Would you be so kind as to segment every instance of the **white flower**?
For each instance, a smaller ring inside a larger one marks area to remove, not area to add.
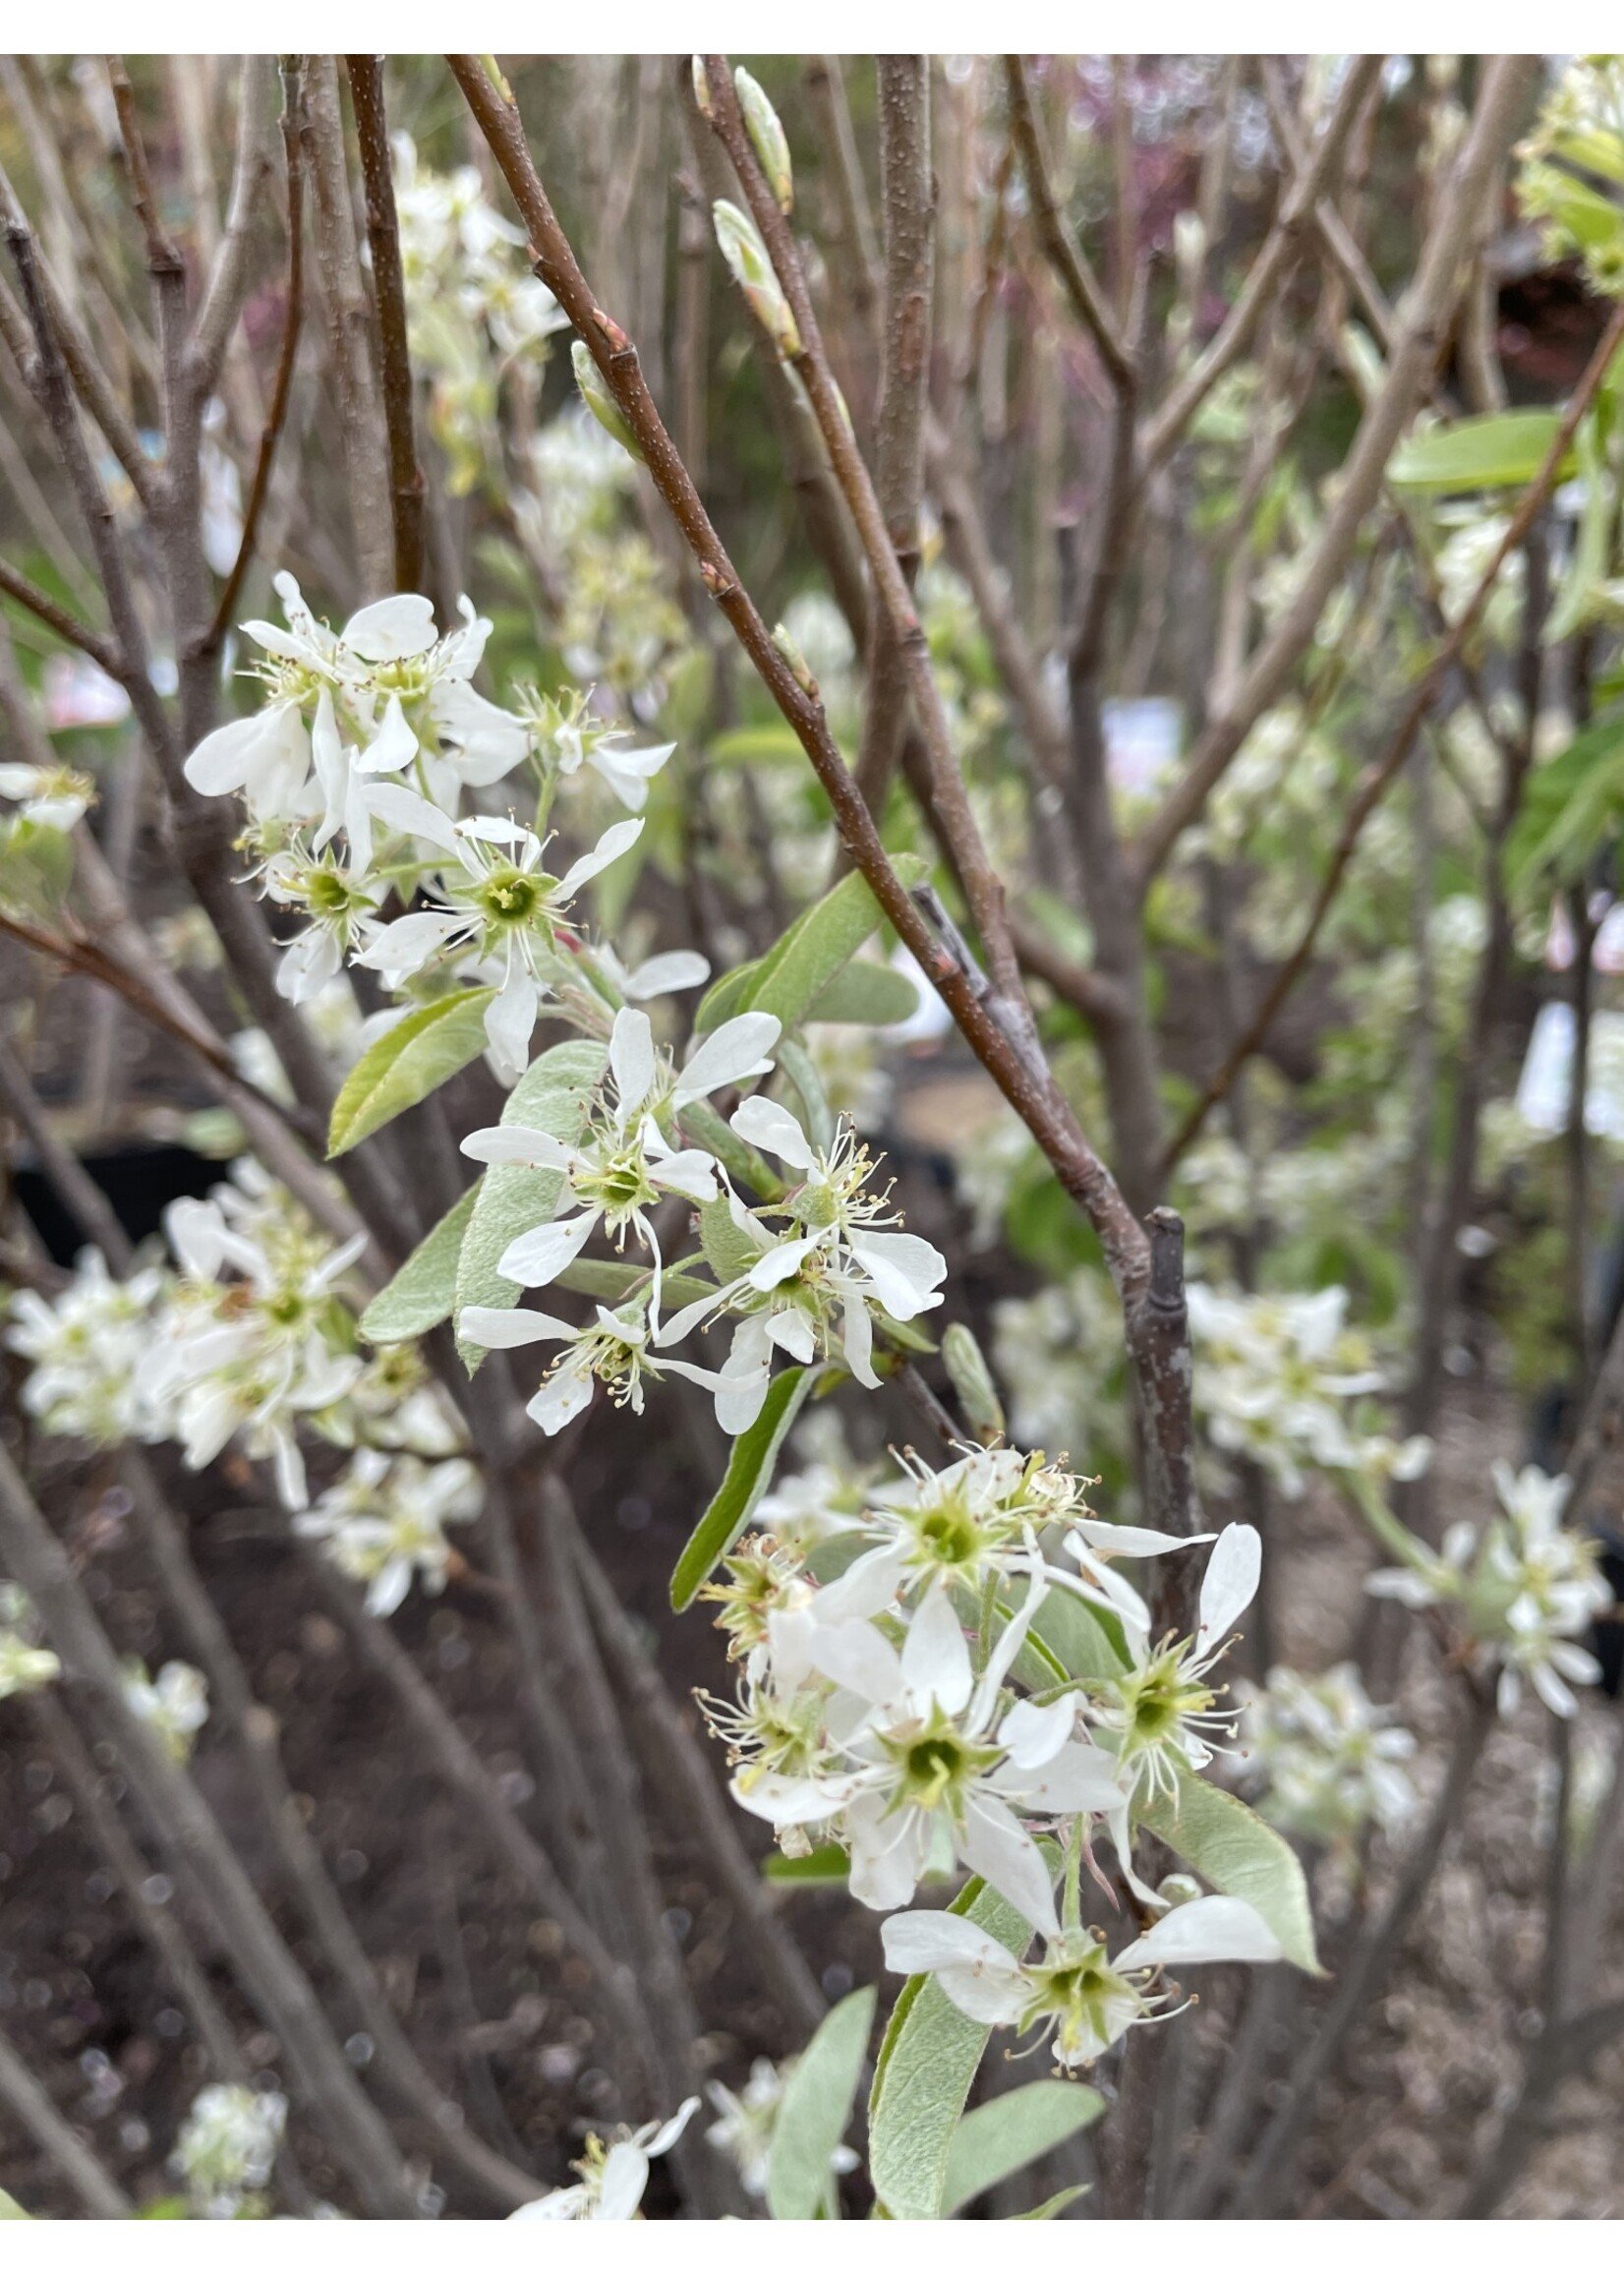
[[[737,2092],[719,2081],[711,2081],[706,2089],[719,2118],[707,2128],[706,2139],[735,2166],[745,2194],[756,2200],[766,2195],[772,2143],[785,2088],[796,2064],[791,2060],[778,2066],[763,2056],[752,2063],[749,2078]],[[836,2178],[856,2168],[859,2160],[853,2150],[842,2144],[832,2150],[829,2171]]]
[[[165,1274],[157,1268],[143,1269],[122,1282],[114,1280],[100,1252],[87,1247],[78,1256],[74,1277],[50,1302],[30,1289],[12,1296],[5,1345],[32,1363],[21,1402],[48,1433],[82,1436],[102,1444],[146,1434],[149,1416],[139,1386],[139,1367],[151,1337],[151,1315],[165,1285]]]
[[[1018,2028],[1039,2043],[1052,2038],[1056,2063],[1067,2069],[1087,2068],[1131,2027],[1154,2019],[1169,1995],[1153,1986],[1165,1967],[1223,1962],[1273,1963],[1282,1956],[1279,1944],[1258,1912],[1238,1897],[1199,1896],[1173,1909],[1120,1953],[1108,1957],[1102,1939],[1077,1927],[1048,1932],[1042,1959],[1023,1961],[973,1921],[954,1912],[909,1912],[887,1920],[881,1932],[887,1965],[897,1973],[932,1973],[949,1999],[971,2018],[994,2025]]]
[[[1303,1839],[1348,1847],[1371,1821],[1389,1831],[1403,1824],[1414,1811],[1417,1793],[1402,1765],[1415,1754],[1415,1739],[1408,1729],[1393,1724],[1392,1712],[1372,1706],[1356,1665],[1346,1662],[1313,1678],[1281,1665],[1270,1669],[1264,1689],[1236,1685],[1243,1704],[1241,1759],[1247,1783],[1260,1788],[1259,1811],[1283,1830]]]
[[[182,1764],[189,1758],[198,1732],[208,1719],[206,1679],[198,1668],[177,1660],[164,1663],[154,1681],[139,1660],[130,1660],[125,1666],[124,1696],[134,1713],[154,1729],[175,1761]]]
[[[955,1855],[1042,1928],[1056,1925],[1049,1868],[1015,1808],[1051,1817],[1114,1812],[1122,1799],[1111,1755],[1071,1737],[1072,1710],[1062,1720],[1024,1701],[1005,1711],[1004,1683],[1046,1589],[1040,1564],[1030,1575],[1024,1602],[1000,1633],[978,1681],[952,1598],[942,1590],[928,1595],[909,1622],[899,1655],[874,1626],[856,1621],[818,1628],[808,1641],[812,1665],[841,1693],[829,1717],[830,1763],[801,1776],[740,1771],[732,1786],[741,1805],[780,1828],[825,1825],[850,1850],[850,1891],[871,1908],[892,1909],[909,1898],[925,1866],[933,1836],[941,1826]]]
[[[760,1096],[745,1100],[731,1119],[735,1133],[807,1172],[799,1186],[772,1207],[749,1212],[735,1197],[729,1204],[730,1221],[757,1257],[736,1279],[677,1313],[661,1329],[661,1345],[675,1341],[719,1312],[743,1313],[722,1373],[738,1386],[718,1403],[719,1422],[733,1434],[750,1425],[760,1409],[775,1349],[805,1365],[837,1347],[851,1374],[867,1388],[879,1385],[872,1362],[873,1312],[904,1322],[939,1305],[947,1258],[917,1236],[890,1229],[899,1219],[887,1211],[886,1196],[865,1190],[875,1163],[844,1127],[830,1153],[815,1152],[787,1110]],[[771,1215],[788,1219],[777,1233],[764,1220]]]
[[[94,800],[94,787],[89,777],[66,765],[45,767],[20,762],[0,763],[0,795],[19,802],[21,818],[37,826],[64,832],[72,830]]]
[[[479,1161],[563,1171],[558,1213],[553,1220],[519,1235],[498,1257],[497,1272],[524,1287],[548,1286],[577,1257],[600,1223],[620,1248],[630,1227],[655,1259],[650,1315],[658,1328],[662,1260],[650,1210],[666,1193],[675,1193],[697,1205],[718,1197],[715,1157],[698,1147],[676,1148],[663,1132],[658,1115],[669,1119],[717,1087],[753,1078],[770,1069],[769,1053],[781,1030],[778,1019],[755,1013],[727,1021],[707,1038],[681,1075],[674,1076],[655,1048],[650,1020],[643,1011],[622,1007],[612,1024],[604,1098],[578,1142],[571,1143],[513,1123],[474,1132],[462,1141],[462,1150]]]
[[[256,2092],[244,2084],[210,2084],[199,2092],[179,2135],[170,2164],[184,2180],[195,2208],[205,2218],[233,2219],[245,2208],[245,2200],[266,2186],[271,2176],[286,2123],[287,2101],[279,2092]]]
[[[697,2094],[684,2101],[674,2116],[663,2124],[649,2123],[608,2144],[590,2135],[584,2157],[571,2167],[581,2175],[576,2186],[552,2190],[511,2214],[515,2220],[630,2220],[636,2216],[648,2182],[650,2159],[667,2152],[676,2141],[700,2104]]]
[[[293,1518],[297,1535],[325,1541],[328,1557],[350,1577],[367,1583],[366,1608],[375,1616],[386,1617],[399,1607],[417,1575],[426,1593],[438,1594],[444,1587],[451,1550],[442,1529],[446,1523],[469,1521],[479,1513],[484,1497],[480,1472],[466,1459],[452,1459],[427,1464],[408,1454],[391,1456],[374,1447],[361,1447],[338,1482],[319,1496],[313,1509]]]
[[[58,1678],[62,1669],[56,1654],[35,1644],[29,1639],[33,1623],[31,1604],[21,1589],[9,1584],[0,1585],[0,1700],[19,1695],[27,1696],[45,1687]]]
[[[467,1306],[457,1316],[457,1330],[464,1339],[487,1348],[512,1349],[550,1340],[567,1345],[525,1409],[547,1435],[555,1435],[591,1404],[594,1381],[603,1381],[613,1404],[644,1412],[644,1378],[656,1380],[671,1372],[719,1394],[719,1419],[722,1415],[722,1395],[732,1385],[709,1370],[656,1354],[651,1348],[651,1326],[646,1307],[634,1302],[614,1312],[600,1304],[593,1322],[579,1326],[541,1312]]]
[[[513,1080],[524,1071],[541,997],[551,983],[557,934],[572,930],[566,911],[577,891],[630,847],[642,831],[640,820],[615,824],[557,879],[542,868],[545,841],[518,822],[477,815],[456,825],[455,840],[461,873],[440,872],[445,904],[408,913],[383,926],[355,961],[381,971],[393,986],[454,948],[476,947],[481,958],[491,964],[499,990],[485,1013],[486,1031],[498,1071]]]

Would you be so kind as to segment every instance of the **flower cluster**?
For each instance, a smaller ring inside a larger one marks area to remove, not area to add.
[[[1597,1662],[1572,1638],[1587,1632],[1597,1615],[1611,1607],[1611,1592],[1599,1569],[1598,1544],[1561,1524],[1570,1482],[1531,1466],[1518,1473],[1497,1461],[1491,1472],[1500,1509],[1481,1532],[1467,1520],[1448,1528],[1438,1553],[1413,1543],[1403,1565],[1377,1572],[1365,1583],[1370,1593],[1418,1608],[1446,1604],[1460,1612],[1476,1662],[1497,1674],[1497,1699],[1502,1715],[1515,1711],[1525,1675],[1549,1711],[1568,1718],[1577,1710],[1571,1684],[1592,1685],[1600,1677]]]
[[[710,2081],[706,2090],[718,2117],[705,2132],[708,2142],[733,2164],[745,2194],[755,2200],[766,2196],[771,2151],[784,2093],[795,2065],[792,2060],[778,2064],[763,2056],[753,2062],[748,2079],[736,2092],[719,2081]],[[841,2143],[831,2152],[829,2171],[834,2180],[857,2168],[859,2159],[852,2149]]]
[[[1412,1732],[1395,1724],[1391,1711],[1373,1707],[1356,1666],[1346,1662],[1313,1678],[1280,1664],[1270,1669],[1265,1686],[1236,1685],[1243,1704],[1241,1758],[1245,1782],[1257,1793],[1259,1812],[1289,1835],[1310,1842],[1346,1849],[1353,1846],[1369,1824],[1393,1831],[1410,1817],[1417,1797],[1403,1765],[1417,1750]]]
[[[655,1044],[647,1014],[628,1006],[614,1016],[605,1074],[575,1141],[510,1123],[470,1134],[462,1148],[478,1160],[558,1172],[557,1199],[551,1218],[515,1237],[498,1259],[497,1271],[520,1287],[546,1287],[557,1282],[600,1230],[623,1251],[629,1237],[650,1259],[646,1279],[615,1308],[600,1302],[593,1319],[577,1326],[550,1312],[472,1306],[459,1312],[458,1329],[467,1342],[499,1349],[552,1341],[565,1345],[527,1410],[549,1435],[557,1432],[590,1402],[594,1380],[603,1382],[614,1403],[642,1412],[645,1380],[674,1372],[713,1391],[720,1427],[737,1436],[760,1413],[778,1351],[806,1366],[836,1357],[865,1386],[878,1386],[872,1359],[876,1320],[905,1322],[938,1304],[947,1261],[930,1244],[899,1229],[887,1196],[870,1187],[875,1164],[843,1126],[828,1149],[815,1148],[789,1111],[757,1094],[739,1104],[723,1134],[784,1161],[794,1180],[781,1197],[751,1209],[735,1192],[723,1161],[703,1144],[682,1142],[681,1118],[713,1094],[768,1073],[781,1022],[769,1014],[747,1013],[715,1026],[680,1068]],[[705,1258],[718,1274],[702,1294],[664,1316],[664,1293],[673,1268],[662,1253],[653,1211],[667,1196],[700,1209],[706,1221]],[[714,1370],[666,1354],[692,1331],[726,1318],[736,1319],[725,1365]]]
[[[1038,1455],[976,1447],[938,1472],[905,1455],[892,1480],[872,1486],[859,1508],[822,1511],[823,1550],[811,1559],[784,1533],[746,1535],[707,1591],[742,1674],[733,1701],[702,1700],[713,1729],[727,1743],[738,1803],[771,1824],[786,1854],[834,1844],[846,1852],[852,1893],[870,1908],[898,1911],[928,1872],[958,1867],[977,1874],[1044,1938],[1046,1956],[1026,1969],[1001,1946],[992,1960],[971,1922],[917,1913],[887,1922],[887,1963],[905,1971],[939,1969],[948,1995],[976,2016],[1054,2033],[1061,2063],[1080,2067],[1156,2008],[1163,1958],[1278,1957],[1278,1944],[1248,1905],[1201,1896],[1112,1959],[1078,1922],[1078,1874],[1097,1825],[1105,1827],[1133,1892],[1150,1911],[1165,1905],[1131,1871],[1131,1812],[1205,1766],[1231,1722],[1216,1675],[1230,1631],[1255,1590],[1260,1544],[1251,1528],[1234,1525],[1218,1537],[1205,1573],[1196,1632],[1153,1638],[1147,1605],[1117,1565],[1192,1545],[1172,1536],[1098,1521],[1070,1472]],[[1052,1599],[1067,1599],[1098,1627],[1102,1672],[1069,1680],[1042,1638],[1041,1615]],[[1053,1842],[1067,1858],[1057,1904]],[[1002,1968],[995,2015],[988,1967]]]
[[[473,687],[492,625],[463,601],[461,627],[441,638],[429,600],[401,594],[360,610],[337,634],[312,614],[292,577],[276,577],[287,626],[256,621],[242,627],[264,653],[262,707],[207,735],[187,760],[187,780],[205,795],[240,794],[252,820],[248,837],[267,898],[303,920],[278,968],[278,989],[294,1002],[313,1001],[351,961],[379,972],[387,985],[422,1000],[462,984],[490,989],[484,1019],[493,1071],[510,1083],[522,1073],[541,1001],[564,990],[616,989],[584,949],[572,904],[584,886],[637,842],[642,822],[628,819],[605,830],[592,849],[552,873],[544,822],[555,788],[590,756],[598,775],[634,806],[671,747],[627,751],[612,732],[585,728],[579,711],[561,734],[558,708],[528,694],[521,710],[500,709]],[[533,819],[459,809],[464,796],[489,791],[528,761]],[[391,897],[404,912],[385,916]]]
[[[150,1313],[163,1286],[163,1272],[149,1267],[121,1282],[112,1277],[99,1251],[87,1248],[80,1253],[73,1277],[51,1302],[31,1289],[13,1295],[4,1344],[31,1364],[22,1395],[23,1406],[47,1433],[72,1435],[111,1445],[145,1433],[145,1412],[137,1387],[137,1370],[150,1339]]]
[[[201,2217],[225,2220],[263,2215],[265,2206],[261,2193],[270,2179],[286,2123],[288,2102],[281,2093],[256,2091],[244,2084],[213,2084],[200,2091],[180,2131],[170,2164],[184,2183],[194,2210]]]
[[[1190,1326],[1198,1361],[1195,1378],[1196,1410],[1217,1447],[1255,1462],[1292,1497],[1303,1493],[1306,1468],[1353,1473],[1368,1479],[1411,1478],[1422,1472],[1431,1449],[1423,1437],[1397,1443],[1372,1424],[1360,1402],[1387,1386],[1363,1339],[1346,1328],[1347,1290],[1333,1285],[1310,1296],[1247,1295],[1191,1284],[1188,1296]]]

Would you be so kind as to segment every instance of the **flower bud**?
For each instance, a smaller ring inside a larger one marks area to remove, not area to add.
[[[800,353],[801,343],[795,321],[755,224],[738,206],[724,199],[713,205],[713,218],[718,243],[752,311],[783,356],[792,357]]]
[[[695,52],[691,59],[692,91],[696,107],[701,117],[709,121],[713,115],[710,87],[702,56]]]
[[[788,665],[797,683],[810,699],[820,700],[820,692],[817,682],[803,654],[784,625],[781,622],[775,625],[772,634],[773,643]]]
[[[748,134],[778,204],[786,215],[791,211],[794,200],[790,154],[782,124],[766,92],[743,66],[735,68],[733,83]]]
[[[959,1321],[949,1326],[942,1339],[942,1355],[949,1376],[966,1418],[984,1442],[1004,1434],[1007,1426],[1002,1404],[985,1358],[973,1333]]]
[[[625,417],[608,389],[585,342],[578,339],[572,346],[571,359],[578,389],[586,405],[603,428],[634,458],[641,460],[643,453]]]

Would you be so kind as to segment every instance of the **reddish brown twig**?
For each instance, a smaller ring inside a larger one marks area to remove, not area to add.
[[[0,592],[15,600],[64,640],[89,656],[111,676],[120,676],[120,661],[112,642],[83,623],[33,582],[6,563],[0,560]]]
[[[301,135],[302,88],[300,61],[291,56],[284,66],[284,104],[282,134],[286,156],[289,258],[286,310],[280,352],[269,408],[261,435],[244,515],[238,551],[201,651],[207,656],[217,652],[229,627],[255,549],[276,451],[285,426],[302,325],[304,287],[303,243],[304,161]]]
[[[366,199],[366,214],[381,358],[381,387],[389,456],[396,590],[417,592],[422,578],[425,482],[416,454],[412,377],[408,344],[406,307],[384,97],[381,56],[346,56]]]

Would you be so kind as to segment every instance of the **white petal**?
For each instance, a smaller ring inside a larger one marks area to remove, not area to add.
[[[395,919],[383,926],[364,951],[353,960],[367,967],[401,972],[414,971],[466,927],[462,918],[450,912],[419,911]]]
[[[869,1705],[888,1706],[899,1696],[902,1677],[898,1654],[872,1624],[859,1620],[820,1627],[808,1644],[811,1662],[819,1672]]]
[[[406,722],[398,693],[392,693],[387,702],[381,727],[363,752],[360,763],[365,773],[398,773],[411,763],[418,750],[418,739]]]
[[[801,1169],[811,1168],[813,1159],[812,1148],[798,1121],[783,1105],[758,1095],[744,1099],[731,1117],[730,1126],[744,1140]]]
[[[801,1263],[817,1245],[816,1239],[805,1237],[782,1241],[768,1251],[747,1274],[748,1285],[762,1292],[768,1292],[796,1273]]]
[[[949,1966],[981,1971],[991,1983],[1001,1983],[1010,1995],[1020,1990],[1019,1962],[1001,1942],[963,1915],[948,1911],[903,1912],[885,1920],[881,1932],[885,1963],[890,1970],[907,1975]]]
[[[1020,1911],[1040,1932],[1051,1936],[1059,1932],[1049,1869],[1034,1841],[1005,1803],[984,1791],[973,1792],[965,1801],[963,1827],[957,1844],[964,1861]]]
[[[536,1227],[518,1237],[503,1251],[496,1267],[499,1274],[524,1286],[538,1287],[550,1284],[581,1253],[598,1220],[597,1211],[584,1211],[578,1215]]]
[[[909,1696],[924,1709],[937,1703],[949,1714],[957,1714],[968,1703],[974,1683],[969,1650],[948,1591],[939,1589],[928,1596],[911,1622],[902,1647],[901,1675]]]
[[[650,1164],[650,1180],[660,1188],[674,1191],[700,1204],[717,1198],[716,1165],[711,1154],[695,1149],[674,1153],[657,1164]]]
[[[724,1022],[703,1040],[679,1075],[673,1095],[677,1104],[711,1094],[717,1088],[742,1080],[756,1073],[782,1033],[781,1021],[771,1014],[747,1013]]]
[[[472,1132],[461,1141],[460,1150],[469,1157],[486,1163],[550,1168],[566,1168],[572,1155],[556,1137],[517,1124],[503,1124]]]
[[[597,2217],[606,2220],[631,2220],[638,2209],[649,2176],[648,2157],[642,2148],[630,2141],[619,2141],[609,2148],[604,2165]]]
[[[622,991],[629,1001],[642,1002],[702,985],[710,975],[710,963],[703,956],[687,951],[671,951],[649,958],[635,967],[624,979]]]
[[[1200,1594],[1196,1653],[1203,1656],[1234,1624],[1253,1599],[1260,1578],[1261,1539],[1255,1528],[1245,1524],[1231,1524],[1221,1532],[1207,1563]]]
[[[456,1329],[459,1337],[487,1348],[516,1348],[543,1341],[575,1341],[579,1329],[556,1317],[535,1311],[467,1306],[456,1314]]]
[[[542,1385],[526,1407],[526,1412],[549,1436],[556,1434],[591,1404],[594,1381],[590,1373],[566,1364],[561,1366]]]
[[[644,825],[641,820],[629,820],[612,825],[601,838],[593,851],[578,858],[560,880],[560,899],[566,899],[630,848],[640,836]]]
[[[872,1323],[865,1300],[859,1295],[847,1299],[842,1310],[843,1338],[842,1345],[845,1362],[855,1379],[867,1388],[877,1388],[880,1382],[872,1365]]]
[[[1035,1770],[1054,1760],[1073,1732],[1076,1716],[1075,1697],[1062,1697],[1043,1707],[1028,1699],[1019,1700],[1002,1720],[998,1738],[1007,1750],[1011,1764],[1017,1769]]]
[[[701,2105],[698,2095],[693,2095],[686,2099],[671,2118],[652,2131],[652,2135],[643,2143],[647,2155],[651,2158],[667,2152],[681,2134],[692,2116]]]
[[[940,1304],[939,1288],[947,1273],[947,1260],[940,1251],[918,1236],[905,1233],[871,1233],[852,1237],[848,1243],[853,1258],[867,1274],[884,1309],[896,1319],[906,1320]]]
[[[1216,1536],[1209,1533],[1190,1536],[1176,1536],[1144,1528],[1087,1519],[1075,1519],[1068,1526],[1069,1534],[1074,1533],[1105,1553],[1137,1559],[1157,1556],[1212,1540]]]
[[[1272,1963],[1282,1958],[1282,1950],[1270,1927],[1250,1904],[1230,1895],[1201,1896],[1170,1911],[1111,1963],[1116,1967],[1213,1962]]]
[[[483,1020],[491,1052],[500,1071],[516,1079],[526,1068],[540,996],[539,984],[516,960],[498,993],[487,1006]]]
[[[615,1081],[620,1125],[624,1127],[648,1094],[655,1078],[656,1060],[651,1023],[645,1012],[625,1007],[615,1015],[609,1047],[609,1063]]]
[[[420,655],[435,643],[435,626],[432,602],[420,594],[390,596],[362,608],[348,620],[341,636],[343,644],[365,661],[377,664]]]

